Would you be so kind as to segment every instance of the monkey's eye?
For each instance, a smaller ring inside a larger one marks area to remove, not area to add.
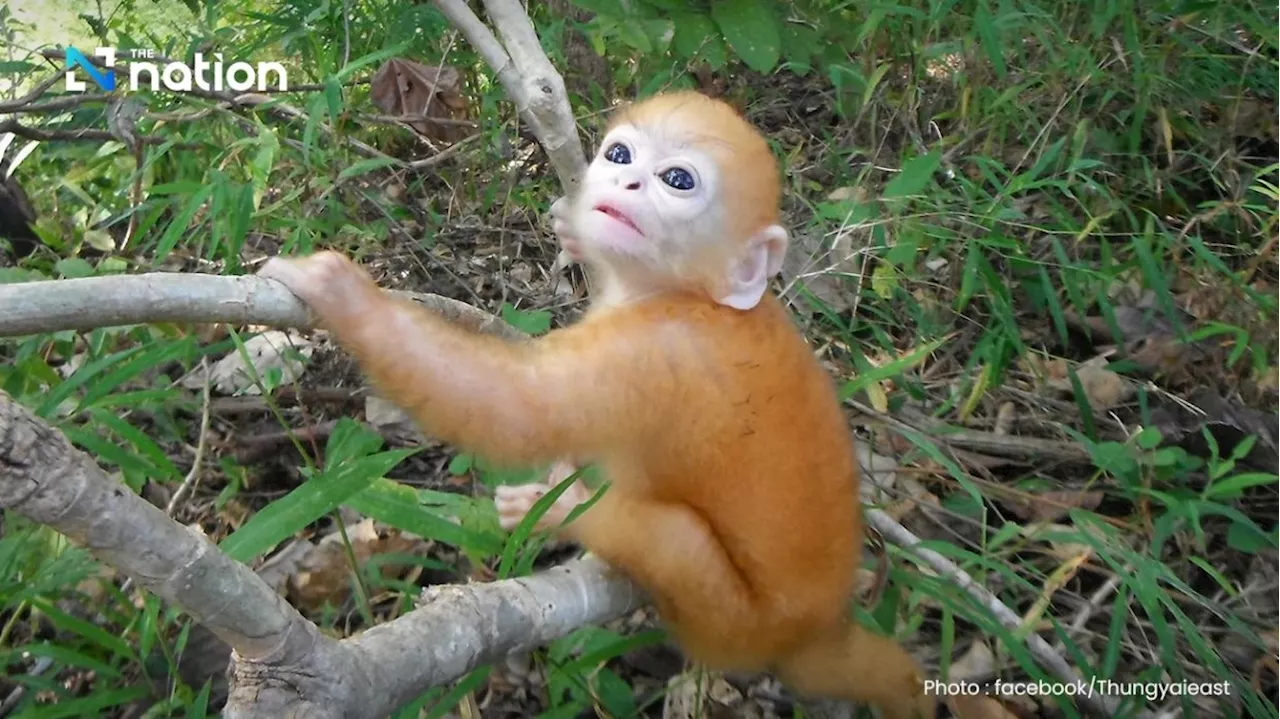
[[[660,176],[663,182],[673,188],[686,191],[694,189],[696,182],[693,176],[689,171],[679,167],[673,167],[663,172]]]
[[[624,145],[620,143],[614,143],[608,147],[604,153],[605,159],[616,164],[629,164],[631,161],[631,154],[628,148]]]

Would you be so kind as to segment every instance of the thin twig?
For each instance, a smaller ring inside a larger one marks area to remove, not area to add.
[[[42,130],[23,125],[15,119],[0,120],[0,133],[9,132],[27,139],[42,141],[111,141],[116,139],[109,131],[90,129],[86,128],[72,131],[56,130]],[[152,136],[137,136],[137,141],[144,144],[153,145],[159,145],[169,141],[165,138]],[[196,143],[181,143],[180,147],[191,148],[201,147]]]
[[[4,102],[0,102],[0,114],[4,114],[11,113],[33,102],[41,97],[60,80],[64,77],[63,73],[59,72],[48,78],[40,83],[27,94],[20,98],[13,100]]]
[[[866,514],[868,524],[894,543],[921,559],[927,566],[966,592],[978,602],[1007,629],[1020,629],[1022,624],[1021,618],[993,594],[947,558],[932,550],[922,546],[919,538],[883,511],[867,507]],[[1082,682],[1082,676],[1046,641],[1037,634],[1026,634],[1025,640],[1028,650],[1047,671],[1065,683]],[[1112,697],[1079,693],[1072,696],[1081,704],[1093,711],[1106,716],[1115,716],[1120,701]],[[1151,714],[1148,710],[1131,715],[1137,719],[1150,719]]]
[[[11,114],[45,114],[59,112],[94,102],[105,102],[111,100],[114,96],[107,93],[87,93],[76,95],[67,95],[44,102],[31,104],[27,106],[13,110]]]
[[[202,391],[202,406],[201,421],[197,444],[192,466],[182,483],[172,497],[166,507],[166,513],[172,516],[177,506],[194,487],[198,480],[202,464],[208,443],[211,412],[211,401],[210,392],[212,373],[209,371],[207,357],[202,357],[200,370],[205,378]]]

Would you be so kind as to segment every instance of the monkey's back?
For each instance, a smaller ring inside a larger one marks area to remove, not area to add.
[[[648,373],[654,384],[643,411],[651,420],[633,455],[604,461],[606,475],[618,475],[614,486],[625,491],[645,491],[658,500],[689,505],[711,526],[760,607],[757,622],[732,640],[770,651],[800,636],[828,628],[846,606],[861,545],[856,468],[851,440],[832,382],[778,300],[769,294],[755,309],[744,313],[688,297],[634,306],[640,324],[650,324],[655,350]],[[698,617],[687,617],[677,632],[697,641]]]

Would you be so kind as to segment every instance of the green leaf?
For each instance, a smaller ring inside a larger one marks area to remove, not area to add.
[[[713,0],[711,14],[728,44],[751,69],[766,74],[775,68],[781,56],[781,35],[772,4],[763,0]]]
[[[1227,544],[1233,550],[1255,555],[1261,551],[1273,549],[1278,545],[1273,531],[1273,536],[1269,537],[1252,524],[1243,522],[1234,522],[1228,526],[1227,537]]]
[[[268,181],[279,147],[279,141],[274,130],[259,124],[257,139],[259,147],[258,151],[249,166],[249,172],[253,188],[253,200],[252,204],[254,211],[258,210],[266,190]]]
[[[886,185],[882,193],[882,199],[894,199],[918,194],[922,190],[931,182],[933,173],[940,164],[942,155],[938,149],[923,155],[915,157],[903,164],[902,168],[898,175]]]
[[[636,707],[633,691],[630,685],[613,672],[605,668],[600,668],[593,677],[597,696],[606,711],[613,716],[626,717],[635,715]]]
[[[187,231],[194,216],[212,192],[212,186],[202,186],[191,196],[184,207],[170,223],[165,232],[157,244],[155,251],[155,257],[156,261],[164,260],[174,248],[179,240]]]
[[[519,310],[506,303],[501,307],[501,316],[504,321],[530,335],[538,335],[546,332],[550,329],[552,317],[549,311],[541,310],[531,311]]]
[[[924,359],[943,345],[948,338],[944,337],[927,342],[910,354],[880,366],[872,368],[842,386],[839,393],[842,400],[851,397],[872,383],[897,376]]]
[[[999,33],[995,25],[995,21],[986,0],[980,0],[977,6],[973,21],[982,45],[983,50],[985,51],[998,79],[1004,80],[1007,74],[1007,67],[1003,55],[1003,48],[999,39]]]
[[[8,74],[23,73],[37,68],[38,66],[34,64],[22,61],[4,61],[0,63],[0,73]]]
[[[710,42],[718,33],[717,27],[711,17],[705,14],[686,12],[672,13],[672,18],[675,24],[673,46],[677,54],[685,60],[692,60],[704,46],[704,43]]]
[[[624,44],[630,48],[646,54],[653,52],[653,46],[650,38],[638,22],[625,22],[618,25],[618,29],[619,37]]]
[[[343,94],[340,79],[334,76],[328,76],[324,81],[325,89],[324,94],[329,112],[329,122],[336,126],[342,111],[343,101]]]
[[[61,258],[55,265],[55,269],[63,278],[70,279],[88,277],[94,275],[94,268],[90,263],[82,258],[77,257]]]
[[[474,459],[473,455],[465,453],[460,453],[451,460],[448,467],[448,472],[454,476],[460,476],[470,471],[474,464]]]
[[[223,540],[220,546],[228,555],[239,561],[246,561],[270,549],[307,525],[336,508],[357,493],[365,489],[405,458],[417,452],[418,447],[383,452],[335,464],[332,452],[324,470],[289,494],[263,508],[238,530]],[[354,423],[344,418],[339,424]]]
[[[307,105],[308,118],[304,128],[302,145],[303,160],[307,163],[311,163],[311,153],[315,147],[316,138],[322,113],[326,108],[328,100],[325,94],[317,94],[312,96]]]
[[[74,633],[121,658],[136,662],[139,654],[126,642],[93,623],[73,616],[61,610],[46,597],[42,596],[32,599],[32,605],[49,618],[54,626],[63,631]]]
[[[346,167],[337,177],[338,181],[341,181],[351,177],[363,174],[387,166],[400,164],[399,159],[383,155],[364,159],[356,162]]]
[[[350,496],[344,503],[360,513],[401,530],[481,555],[491,555],[501,550],[504,539],[496,532],[485,532],[472,528],[479,513],[481,499],[415,489],[386,478],[377,478],[367,487]]]
[[[1236,499],[1247,489],[1255,486],[1274,485],[1280,482],[1280,477],[1274,474],[1260,473],[1242,473],[1217,482],[1206,488],[1204,495],[1206,499]]]
[[[339,83],[347,79],[358,69],[398,55],[410,47],[411,42],[403,41],[361,57],[351,62],[336,73],[333,79]]]
[[[812,68],[813,57],[821,50],[820,36],[817,30],[800,23],[784,23],[780,30],[783,52],[787,62],[793,66],[793,70],[802,75]]]
[[[96,691],[86,696],[72,699],[62,697],[55,703],[40,704],[38,713],[28,713],[20,716],[38,716],[42,719],[61,719],[65,717],[110,716],[119,714],[108,710],[111,708],[148,699],[154,701],[151,688],[144,683],[138,683],[128,687]]]

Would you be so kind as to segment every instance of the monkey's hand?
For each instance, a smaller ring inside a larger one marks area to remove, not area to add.
[[[558,199],[551,204],[550,211],[552,219],[552,230],[556,235],[563,249],[574,262],[582,260],[581,245],[573,230],[570,219],[571,207],[570,199],[566,196]]]
[[[561,460],[552,468],[545,482],[513,486],[498,486],[495,491],[495,502],[501,527],[506,531],[514,529],[532,509],[535,503],[562,481],[572,475],[578,469],[572,464]],[[538,520],[534,529],[554,529],[560,526],[577,506],[591,498],[591,491],[579,480],[575,480],[556,500]]]
[[[329,251],[324,251],[305,257],[297,258],[271,257],[259,271],[257,275],[281,282],[313,311],[324,324],[340,317],[354,317],[365,313],[371,300],[381,300],[381,293],[368,273],[343,255]]]

